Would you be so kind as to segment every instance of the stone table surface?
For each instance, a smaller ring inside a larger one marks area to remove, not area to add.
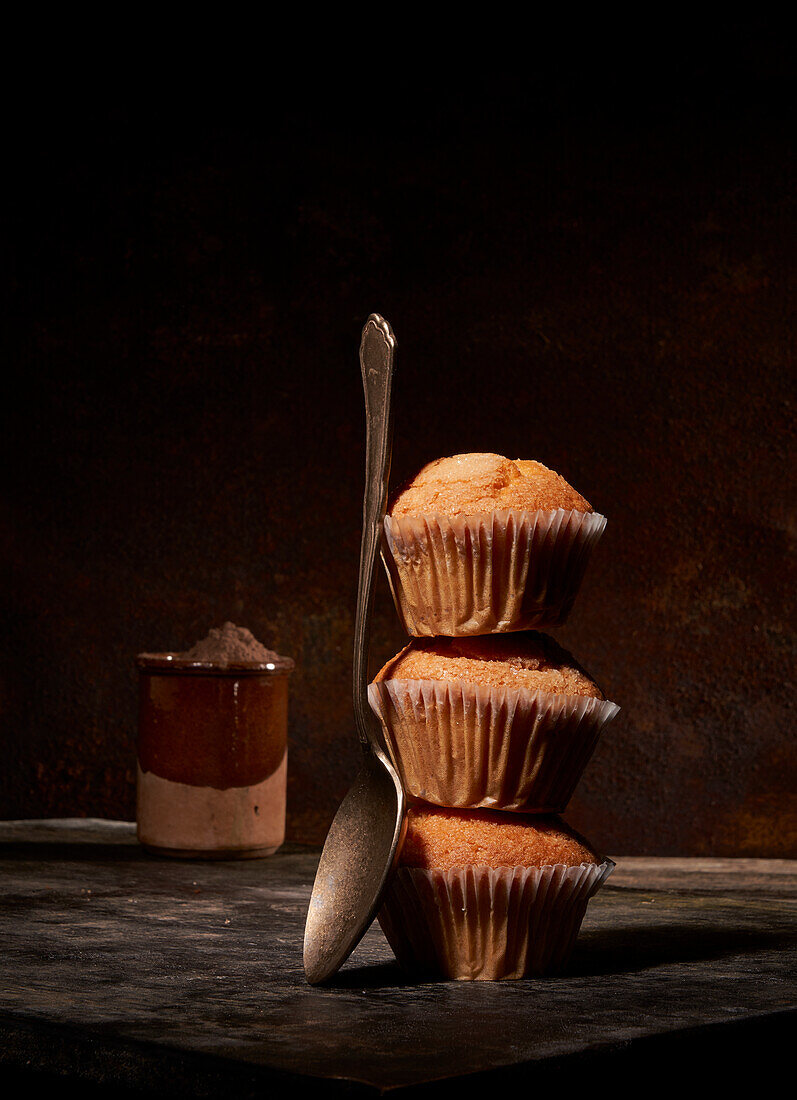
[[[31,1082],[79,1087],[82,1096],[228,1096],[283,1095],[310,1083],[318,1096],[459,1095],[466,1081],[488,1087],[587,1086],[602,1073],[636,1073],[671,1087],[701,1079],[714,1085],[740,1082],[744,1073],[786,1064],[794,1037],[797,860],[622,858],[604,889],[591,901],[571,965],[560,977],[508,982],[408,981],[375,923],[332,984],[312,988],[304,981],[301,953],[304,919],[319,852],[290,845],[268,859],[230,862],[169,861],[146,854],[137,844],[131,823],[89,820],[31,822],[0,822],[0,1078],[22,1090]]]

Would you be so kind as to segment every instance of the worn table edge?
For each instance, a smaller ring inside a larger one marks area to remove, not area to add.
[[[49,843],[102,843],[137,844],[135,822],[100,818],[45,818],[37,819],[0,820],[0,844]],[[797,875],[797,859],[759,857],[618,855],[610,853],[617,864],[608,884],[620,884],[624,871],[673,872],[719,874],[733,873],[767,875]],[[320,846],[288,841],[277,853],[320,856]]]
[[[666,1032],[594,1044],[583,1050],[553,1054],[457,1075],[434,1077],[410,1084],[384,1085],[365,1076],[327,1076],[279,1068],[265,1064],[116,1035],[98,1035],[78,1025],[61,1024],[0,1012],[0,1086],[9,1070],[34,1079],[36,1074],[54,1075],[77,1084],[107,1085],[142,1091],[142,1095],[196,1096],[196,1086],[201,1082],[201,1095],[210,1097],[235,1095],[241,1099],[265,1086],[324,1085],[325,1095],[410,1097],[433,1094],[435,1098],[460,1097],[463,1086],[485,1083],[493,1087],[528,1082],[529,1071],[534,1073],[535,1086],[559,1082],[564,1069],[571,1085],[594,1083],[596,1073],[635,1072],[655,1060],[663,1082],[671,1072],[675,1080],[682,1080],[684,1059],[698,1056],[709,1064],[717,1051],[730,1080],[737,1082],[744,1069],[735,1059],[727,1059],[728,1040],[756,1046],[756,1061],[766,1057],[770,1067],[786,1063],[789,1036],[793,1033],[797,1006],[726,1022],[676,1028]],[[710,1075],[715,1084],[724,1080],[722,1065],[714,1064]],[[153,1091],[153,1072],[158,1076],[158,1087]],[[48,1039],[42,1058],[42,1037]]]

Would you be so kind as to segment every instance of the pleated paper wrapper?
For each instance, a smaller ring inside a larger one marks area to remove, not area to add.
[[[409,680],[395,679],[371,683],[368,690],[370,704],[382,723],[387,746],[408,795],[440,806],[548,813],[563,812],[596,746],[603,728],[620,709],[611,701],[525,689],[493,687],[461,681]]]
[[[413,636],[463,636],[506,632],[564,623],[572,607],[591,553],[607,523],[603,515],[560,509],[552,511],[502,510],[475,516],[385,517],[383,555],[397,609],[406,631]]]
[[[459,980],[517,979],[561,971],[570,958],[589,901],[616,865],[609,859],[600,864],[556,865],[537,867],[495,868],[480,866],[460,867],[444,872],[399,866],[378,915],[379,922],[401,966],[411,973],[437,975]]]

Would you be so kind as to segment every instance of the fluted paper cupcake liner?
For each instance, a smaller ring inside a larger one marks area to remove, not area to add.
[[[515,979],[559,971],[569,960],[589,901],[615,867],[611,859],[597,865],[492,868],[481,866],[460,867],[444,872],[399,866],[377,917],[400,965],[411,972],[437,974],[457,980]]]
[[[560,509],[552,511],[502,510],[475,516],[385,517],[383,553],[397,610],[407,632],[415,636],[463,636],[514,631],[564,623],[575,600],[588,560],[608,521],[602,515]]]
[[[408,795],[444,807],[555,813],[563,812],[596,746],[604,727],[620,709],[611,701],[518,688],[500,688],[459,681],[408,680],[394,679],[372,683],[368,690],[370,705],[382,722],[388,748]]]

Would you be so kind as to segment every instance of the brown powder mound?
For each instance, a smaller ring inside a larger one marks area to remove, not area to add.
[[[551,510],[560,508],[592,513],[592,506],[558,474],[532,459],[512,461],[502,456],[489,453],[472,453],[439,459],[427,465],[397,492],[388,510],[392,516],[416,516],[426,514],[449,515],[472,515],[506,509]]]
[[[594,864],[602,862],[587,841],[558,818],[481,810],[451,810],[423,805],[409,809],[406,838],[398,861],[406,866],[442,871],[465,866],[511,867]]]
[[[248,629],[226,622],[222,627],[211,629],[206,637],[198,642],[190,649],[179,656],[185,659],[199,662],[223,665],[249,663],[276,663],[281,661],[279,655],[268,649],[258,641]]]
[[[484,635],[475,637],[414,639],[382,668],[374,679],[378,681],[391,679],[461,681],[495,687],[523,688],[551,693],[604,698],[603,692],[568,652],[547,635],[534,631],[499,635]]]

